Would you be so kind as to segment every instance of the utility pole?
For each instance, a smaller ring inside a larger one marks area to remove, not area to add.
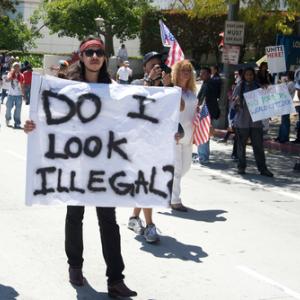
[[[229,89],[232,85],[234,76],[233,71],[232,65],[230,65],[226,63],[224,63],[224,70],[223,68],[225,78],[223,82],[222,87],[221,97],[219,101],[219,106],[221,111],[221,115],[219,119],[215,122],[215,126],[218,128],[222,129],[227,128],[227,124],[228,120],[227,116],[228,112],[228,100],[227,96]],[[233,3],[228,4],[228,15],[227,20],[230,21],[237,21],[238,19],[238,14],[240,5],[239,0],[237,0]]]

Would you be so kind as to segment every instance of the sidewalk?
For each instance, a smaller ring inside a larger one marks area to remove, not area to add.
[[[264,143],[265,149],[275,150],[290,154],[300,154],[300,144],[294,144],[290,142],[285,143],[281,143],[274,141],[277,137],[279,129],[280,123],[280,117],[274,117],[270,122],[270,128],[268,132],[268,139],[265,139]],[[297,115],[292,115],[291,118],[290,137],[290,141],[294,141],[296,139],[295,128],[297,120]],[[225,135],[227,131],[219,129],[215,129],[215,133],[214,136],[218,138],[223,138]],[[234,138],[231,134],[230,139]]]

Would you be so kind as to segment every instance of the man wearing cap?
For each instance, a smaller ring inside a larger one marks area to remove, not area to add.
[[[123,84],[128,84],[129,82],[130,77],[132,77],[132,69],[128,67],[130,66],[129,61],[124,61],[124,62],[123,66],[119,68],[116,75],[116,80],[117,78],[118,83]]]
[[[6,125],[9,126],[11,125],[9,123],[11,119],[11,111],[14,106],[15,106],[14,115],[14,128],[19,129],[21,128],[21,118],[22,96],[24,96],[24,77],[22,73],[20,71],[20,66],[19,62],[14,62],[11,70],[8,74],[7,79],[6,79],[10,84],[8,92],[8,99],[6,103],[6,107],[7,107],[5,116],[6,120]]]
[[[143,60],[144,78],[142,79],[134,80],[131,84],[135,85],[154,86],[171,86],[171,78],[170,74],[165,73],[161,68],[162,59],[162,55],[153,51],[146,54]],[[159,236],[157,233],[156,227],[152,219],[152,208],[143,208],[143,212],[145,217],[146,227],[144,228],[141,220],[139,216],[142,208],[134,208],[132,216],[129,218],[128,227],[129,229],[134,231],[137,234],[143,235],[147,243],[155,243],[159,241]]]

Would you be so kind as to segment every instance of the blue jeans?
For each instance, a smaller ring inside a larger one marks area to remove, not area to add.
[[[198,150],[199,160],[201,162],[205,162],[209,161],[210,150],[209,141],[205,143],[198,146]]]
[[[5,117],[7,121],[11,120],[11,111],[14,106],[15,106],[14,114],[14,118],[15,126],[20,126],[21,122],[20,118],[21,114],[22,100],[22,96],[13,96],[9,95],[6,104],[6,108],[7,106]]]

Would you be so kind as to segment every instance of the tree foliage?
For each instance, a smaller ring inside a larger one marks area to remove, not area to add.
[[[224,24],[227,17],[227,13],[219,13],[214,15],[200,16],[194,15],[192,11],[188,10],[180,10],[158,11],[152,10],[145,15],[142,22],[141,36],[141,53],[145,53],[153,50],[162,51],[162,46],[158,22],[159,18],[163,20],[177,39],[185,54],[189,57],[199,61],[201,56],[214,53],[217,59],[221,54],[218,47],[221,39],[219,34],[224,31]],[[243,10],[240,15],[246,24],[245,29],[245,47],[243,51],[251,49],[251,54],[254,50],[253,58],[258,59],[264,54],[266,46],[274,45],[276,42],[276,34],[281,32],[278,27],[278,19],[283,16],[273,17],[274,12],[268,13],[257,14],[256,17],[248,15],[250,11]],[[292,23],[288,26],[292,28]]]
[[[14,12],[16,11],[15,7],[18,3],[18,1],[12,0],[0,0],[0,16],[3,16],[7,11]]]
[[[286,34],[291,34],[295,27],[296,19],[300,12],[300,0],[225,0],[193,0],[194,4],[192,9],[194,14],[200,17],[209,14],[213,14],[226,13],[228,4],[239,4],[241,8],[239,18],[243,21],[253,24],[256,22],[257,30],[261,27],[261,23],[257,21],[267,16],[268,16],[269,22],[265,22],[268,28],[270,24],[275,27],[277,31]]]
[[[20,50],[24,51],[35,46],[34,40],[37,35],[31,31],[28,27],[24,22],[21,16],[17,16],[16,18],[12,19],[7,16],[0,16],[0,49],[11,50]]]
[[[98,32],[105,37],[106,43],[109,47],[108,52],[113,52],[112,39],[114,35],[121,40],[135,38],[139,32],[141,16],[149,7],[148,0],[66,0],[51,0],[53,1],[44,0],[42,7],[40,9],[40,16],[52,33],[56,33],[60,36],[76,37],[80,39]],[[94,19],[99,17],[103,19],[103,26],[98,27]]]
[[[142,22],[141,39],[141,53],[145,53],[149,51],[158,51],[162,50],[162,46],[159,29],[158,20],[162,19],[176,38],[184,52],[187,56],[195,59],[200,60],[201,55],[211,53],[219,54],[218,46],[220,42],[220,38],[219,34],[223,29],[226,16],[225,14],[221,15],[217,15],[200,18],[192,15],[190,10],[185,10],[156,11],[152,10],[145,15]],[[189,31],[185,29],[189,27]]]

